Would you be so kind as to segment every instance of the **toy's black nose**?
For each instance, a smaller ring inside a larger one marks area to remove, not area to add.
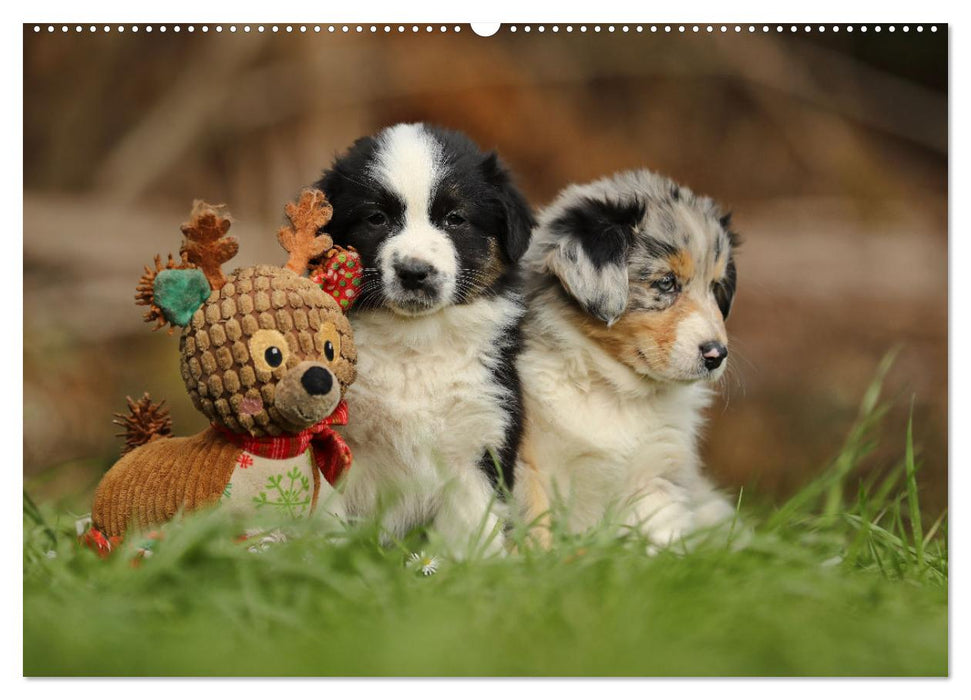
[[[331,373],[323,367],[314,366],[306,370],[301,378],[301,383],[307,392],[312,395],[325,395],[331,391],[333,384],[333,379]]]
[[[412,291],[418,290],[426,286],[428,279],[434,271],[434,267],[430,264],[413,258],[407,258],[395,263],[394,268],[396,274],[403,288]]]
[[[700,346],[700,351],[705,367],[709,370],[714,370],[719,367],[728,355],[728,350],[722,343],[715,341],[710,341]]]

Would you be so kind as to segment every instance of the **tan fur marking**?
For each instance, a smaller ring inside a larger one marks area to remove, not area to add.
[[[546,550],[552,548],[551,515],[551,505],[536,464],[528,428],[520,447],[519,461],[522,467],[516,475],[519,480],[524,521],[530,525],[528,536],[533,543],[540,548]]]
[[[673,273],[681,280],[689,280],[693,278],[695,271],[694,260],[688,251],[682,249],[675,254],[666,259]]]
[[[641,352],[651,353],[654,366],[668,364],[671,349],[677,338],[678,326],[684,318],[699,311],[697,303],[687,295],[681,295],[669,309],[658,311],[638,311],[626,312],[611,328],[579,311],[574,311],[577,325],[583,332],[617,360],[635,369],[643,367],[645,360]]]

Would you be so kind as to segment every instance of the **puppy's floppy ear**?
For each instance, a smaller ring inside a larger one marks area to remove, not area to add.
[[[731,309],[736,288],[736,284],[737,274],[734,259],[730,258],[726,268],[726,273],[725,278],[717,283],[714,288],[714,292],[716,301],[724,319],[727,320]]]
[[[635,227],[645,216],[645,204],[638,202],[616,202],[590,198],[585,198],[565,210],[548,225],[551,241],[544,262],[547,269],[559,279],[563,287],[587,312],[611,325],[621,316],[627,306],[629,293],[628,262]]]
[[[726,235],[729,251],[729,257],[724,278],[716,283],[714,290],[716,301],[724,319],[727,320],[731,309],[737,285],[737,271],[734,256],[734,252],[741,243],[740,236],[731,229],[731,212],[719,217],[719,222]]]
[[[496,190],[497,202],[501,209],[500,216],[503,222],[498,235],[500,244],[509,261],[514,263],[518,261],[526,251],[529,245],[532,230],[536,223],[530,206],[513,182],[509,171],[494,152],[490,152],[481,163],[480,167],[486,179]]]

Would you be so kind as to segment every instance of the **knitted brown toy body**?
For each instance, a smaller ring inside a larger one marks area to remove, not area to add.
[[[179,265],[172,257],[147,269],[138,289],[137,301],[150,307],[145,320],[184,326],[180,342],[182,376],[194,404],[212,422],[209,428],[192,437],[171,437],[166,411],[146,397],[137,403],[129,400],[133,415],[123,418],[129,451],[104,476],[96,491],[92,512],[93,526],[111,541],[132,528],[146,528],[169,520],[177,513],[217,504],[241,513],[264,512],[291,518],[305,517],[315,508],[322,486],[330,490],[351,462],[350,451],[330,425],[346,423],[345,391],[355,378],[356,352],[349,322],[335,298],[347,298],[349,282],[358,283],[360,267],[354,252],[334,249],[328,236],[315,234],[330,218],[330,208],[321,192],[310,189],[286,209],[291,223],[277,235],[290,257],[285,268],[263,265],[237,270],[226,278],[219,267],[237,252],[236,240],[226,237],[230,221],[218,208],[197,202],[191,221],[181,228],[186,237]],[[327,258],[344,283],[338,293],[302,276],[311,258]]]

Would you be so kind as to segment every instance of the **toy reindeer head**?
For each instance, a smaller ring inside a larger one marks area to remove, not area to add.
[[[150,307],[144,317],[159,329],[167,324],[183,327],[180,343],[182,376],[194,405],[214,423],[229,430],[259,437],[301,432],[333,414],[356,375],[356,351],[349,323],[341,307],[359,283],[360,265],[355,252],[335,249],[329,236],[316,234],[333,213],[322,192],[306,189],[297,203],[286,206],[289,225],[281,229],[277,238],[290,255],[285,267],[262,265],[239,269],[226,277],[220,268],[239,250],[236,240],[227,236],[231,221],[222,208],[196,201],[190,221],[181,227],[185,238],[178,262],[170,255],[166,263],[156,256],[155,269],[147,268],[136,293],[137,303]],[[329,287],[302,276],[311,259],[330,261],[328,269],[335,284]]]

